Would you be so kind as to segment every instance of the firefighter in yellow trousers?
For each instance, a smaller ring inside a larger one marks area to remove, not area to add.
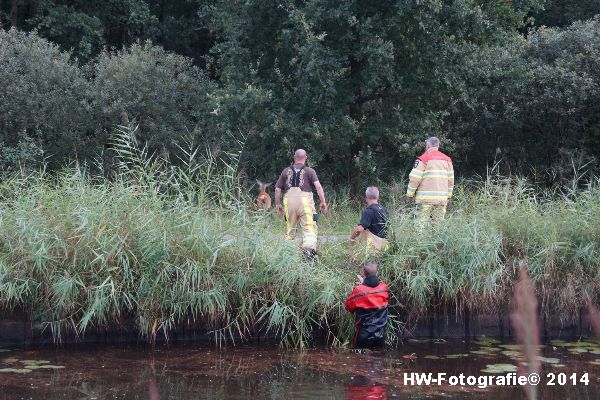
[[[418,225],[422,229],[432,221],[436,224],[445,217],[447,204],[452,195],[454,184],[454,172],[451,158],[439,150],[439,139],[436,137],[430,137],[426,142],[426,149],[425,153],[418,157],[409,176],[409,183],[407,189],[407,197],[410,199],[414,198],[417,207],[419,220]]]
[[[320,211],[327,212],[327,206],[324,190],[319,181],[315,170],[305,165],[308,158],[305,150],[299,149],[294,153],[293,164],[283,170],[275,186],[275,202],[278,215],[285,216],[286,224],[286,239],[293,240],[295,236],[297,224],[300,223],[303,233],[302,249],[305,260],[311,260],[317,255],[317,241],[318,237],[317,214],[313,197],[313,188],[317,191],[320,201]],[[282,192],[284,196],[282,205]]]

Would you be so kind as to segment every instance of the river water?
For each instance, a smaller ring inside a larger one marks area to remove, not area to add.
[[[360,353],[349,350],[336,350],[324,347],[298,351],[282,349],[275,346],[244,346],[220,348],[192,345],[173,345],[152,349],[144,347],[74,347],[66,349],[0,349],[0,400],[17,399],[244,399],[324,399],[459,398],[492,399],[496,400],[526,398],[524,389],[518,386],[481,388],[448,384],[424,386],[406,384],[403,374],[414,372],[433,373],[444,372],[449,375],[497,376],[508,372],[494,372],[493,368],[523,368],[518,350],[514,345],[485,340],[468,344],[459,340],[447,341],[414,340],[394,349]],[[538,387],[539,399],[600,399],[600,344],[590,341],[546,343],[542,349],[541,383]],[[553,373],[555,386],[546,386]],[[575,373],[576,385],[572,380]]]

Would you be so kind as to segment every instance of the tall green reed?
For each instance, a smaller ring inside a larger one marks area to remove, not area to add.
[[[272,214],[256,211],[239,173],[240,152],[217,154],[189,145],[180,149],[178,164],[149,153],[136,140],[136,126],[121,127],[113,139],[114,167],[109,179],[92,176],[83,168],[72,167],[55,174],[39,173],[11,176],[0,184],[0,309],[20,309],[46,325],[58,342],[68,334],[84,335],[91,329],[132,328],[151,343],[161,334],[168,338],[182,323],[208,332],[216,343],[233,342],[267,334],[279,337],[286,346],[308,347],[316,334],[323,334],[334,345],[348,344],[352,336],[352,319],[342,305],[363,259],[342,240],[321,244],[319,259],[314,263],[303,262],[296,243],[284,241]],[[393,237],[389,252],[377,257],[381,277],[392,290],[390,343],[400,338],[404,322],[441,310],[492,312],[507,309],[520,262],[526,262],[529,275],[535,284],[542,312],[562,315],[569,321],[593,290],[598,274],[600,191],[596,181],[573,192],[537,190],[522,180],[491,176],[479,182],[464,182],[458,187],[447,218],[438,229],[417,233],[411,209],[403,202],[401,185],[381,189],[391,214],[390,227]],[[342,235],[352,229],[359,210],[340,195],[332,216],[322,221],[323,231]]]

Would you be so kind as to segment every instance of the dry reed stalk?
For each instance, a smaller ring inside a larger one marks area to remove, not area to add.
[[[535,287],[533,282],[527,274],[524,261],[519,263],[519,280],[514,289],[513,306],[513,311],[510,316],[512,324],[514,328],[518,343],[522,346],[522,352],[527,363],[527,374],[539,374],[541,367],[539,356],[540,337],[537,310],[537,300],[535,294]],[[537,386],[527,385],[524,388],[530,400],[537,398]]]
[[[596,337],[600,338],[600,312],[597,308],[593,303],[590,296],[587,296],[586,301],[588,311],[591,324]]]

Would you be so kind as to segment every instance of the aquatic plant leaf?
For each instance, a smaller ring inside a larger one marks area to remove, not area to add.
[[[517,370],[517,366],[510,364],[488,364],[485,369],[482,369],[481,372],[494,374],[497,373],[499,374],[509,372],[516,372]]]
[[[468,354],[449,354],[451,355],[446,355],[446,358],[449,359],[456,359],[460,358],[467,357],[470,355]]]
[[[14,363],[18,361],[18,359],[16,358],[7,358],[0,360],[1,362],[6,363]]]
[[[537,359],[543,363],[550,364],[557,364],[561,361],[557,358],[553,358],[541,357],[541,356]]]
[[[600,365],[600,360],[593,360],[591,361],[587,362],[592,365]]]
[[[50,362],[51,361],[43,360],[20,360],[19,362],[23,363],[24,364],[49,364]]]
[[[512,350],[503,350],[505,351],[501,351],[500,353],[506,356],[511,358],[522,359],[523,357],[522,353],[520,351]]]
[[[474,350],[469,352],[472,354],[483,355],[491,356],[495,355],[495,353],[490,351],[482,350]]]
[[[562,368],[567,367],[563,364],[550,364],[551,367],[558,368]]]
[[[572,353],[587,353],[588,351],[588,349],[587,348],[579,347],[572,347],[574,348],[569,348],[568,351]]]
[[[426,359],[435,360],[439,360],[440,358],[439,356],[431,355],[427,355],[422,358]]]
[[[481,337],[474,340],[473,339],[473,343],[479,345],[488,346],[494,344],[498,344],[502,342],[499,340],[487,337]]]
[[[0,373],[29,373],[33,371],[30,369],[25,369],[7,368],[3,368],[5,369],[0,369]]]
[[[566,346],[570,343],[563,340],[553,340],[549,342],[554,346],[561,347]]]
[[[501,344],[497,346],[508,350],[512,350],[516,351],[516,350],[520,351],[521,350],[521,346],[517,344]]]
[[[30,365],[26,367],[33,370],[38,369],[62,369],[66,368],[63,366],[53,365],[49,365],[45,364],[47,365]]]

